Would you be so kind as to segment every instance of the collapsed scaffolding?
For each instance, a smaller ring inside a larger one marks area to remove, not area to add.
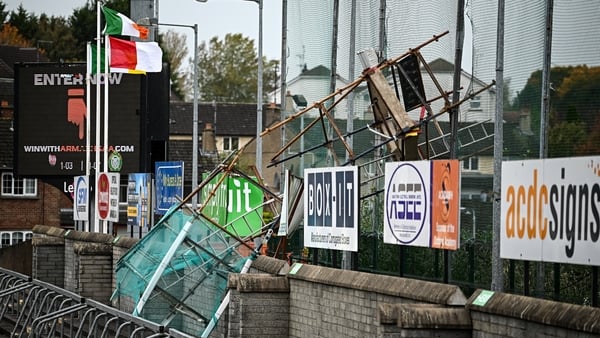
[[[274,255],[283,255],[287,238],[300,228],[302,212],[302,178],[285,175],[286,186],[291,188],[281,196],[265,186],[257,172],[251,177],[238,168],[238,162],[248,143],[238,151],[233,152],[220,164],[186,197],[168,211],[144,238],[140,241],[118,261],[116,269],[116,288],[112,298],[122,308],[130,307],[134,315],[193,334],[209,335],[228,304],[227,278],[230,273],[245,273],[252,262],[265,246],[276,230],[280,241]],[[369,65],[359,78],[311,105],[268,127],[261,133],[261,137],[318,111],[315,118],[305,126],[293,130],[291,139],[272,157],[269,166],[295,162],[308,154],[313,154],[311,166],[335,166],[358,165],[361,169],[361,199],[381,193],[383,189],[384,162],[438,158],[448,154],[449,144],[455,140],[466,145],[489,139],[493,136],[487,129],[477,132],[481,123],[473,124],[453,135],[443,131],[437,119],[476,95],[490,88],[493,84],[486,85],[466,96],[458,102],[451,102],[449,90],[445,92],[420,52],[422,48],[444,36],[446,31],[395,58]],[[219,194],[228,193],[229,180],[243,180],[264,193],[264,198],[250,210],[232,220],[223,219],[208,211],[216,200],[224,198]],[[366,83],[374,120],[344,133],[335,118],[335,109],[354,91],[364,88]],[[420,71],[422,65],[439,93],[428,101]],[[368,135],[371,141],[354,144],[348,140],[361,135]],[[419,120],[415,123],[406,111],[421,108]],[[431,103],[443,99],[443,107],[439,112],[433,113]],[[319,135],[311,138],[319,141],[305,146],[304,141],[311,133]],[[196,195],[201,195],[199,207],[188,202]],[[433,124],[435,133],[429,133],[429,124]],[[404,105],[399,101],[402,95]]]

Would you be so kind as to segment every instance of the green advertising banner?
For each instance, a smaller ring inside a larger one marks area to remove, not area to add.
[[[207,203],[203,210],[203,214],[223,226],[227,225],[227,229],[242,238],[257,234],[260,230],[262,223],[262,215],[263,209],[261,205],[264,197],[263,191],[253,182],[242,177],[226,177],[221,184],[216,190],[215,195],[207,202],[211,192],[224,174],[219,174],[203,187],[201,194],[201,203]],[[208,173],[203,173],[203,180],[207,177]]]

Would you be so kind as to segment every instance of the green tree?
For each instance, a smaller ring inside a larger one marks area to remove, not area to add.
[[[72,34],[72,31],[66,18],[53,16],[49,17],[42,13],[39,18],[39,29],[34,41],[37,47],[52,61],[67,61],[76,60],[78,57],[77,50],[72,47],[76,45],[76,41]]]
[[[169,29],[165,34],[159,34],[159,43],[163,51],[163,60],[167,62],[170,66],[170,75],[172,92],[179,98],[183,100],[186,98],[185,88],[186,74],[182,71],[183,61],[188,52],[188,49],[185,43],[185,35],[177,33]],[[188,92],[187,98],[191,97]]]
[[[23,6],[19,5],[15,12],[11,12],[8,21],[12,26],[17,28],[22,36],[28,40],[33,40],[37,34],[38,30],[38,17],[34,14],[27,12]]]
[[[238,33],[236,34],[227,34],[223,41],[213,36],[208,45],[203,41],[199,47],[199,70],[200,100],[205,101],[232,102],[256,102],[257,86],[257,54],[255,50],[254,41]],[[274,60],[268,61],[263,56],[263,91],[265,95],[276,88],[277,69],[278,61]]]
[[[88,1],[84,6],[75,9],[68,20],[72,30],[72,34],[75,40],[75,55],[77,55],[77,60],[85,60],[86,52],[86,44],[95,40],[97,33],[96,21],[97,17],[96,2]],[[106,6],[125,15],[130,16],[129,0],[114,0],[106,2],[105,6]],[[104,26],[103,16],[101,14],[101,27]]]
[[[5,10],[6,8],[6,4],[2,1],[0,1],[0,23],[4,24],[7,20],[8,18],[9,12]]]

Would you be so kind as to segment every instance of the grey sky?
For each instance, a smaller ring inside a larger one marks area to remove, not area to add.
[[[254,1],[236,0],[209,0],[205,3],[201,3],[194,0],[161,0],[159,4],[159,22],[186,25],[192,25],[197,23],[199,27],[198,36],[199,44],[203,41],[208,42],[212,37],[217,36],[221,39],[228,33],[241,33],[258,42],[258,21],[259,13],[258,6]],[[263,0],[263,54],[270,59],[281,59],[281,0]],[[44,13],[51,15],[69,17],[75,9],[85,5],[87,0],[3,0],[7,5],[7,11],[15,10],[21,3],[28,12],[32,12],[37,15]],[[169,27],[168,30],[173,30],[186,35],[190,58],[193,48],[193,30],[189,28],[181,28]]]

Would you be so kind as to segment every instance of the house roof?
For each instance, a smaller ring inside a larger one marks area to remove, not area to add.
[[[14,79],[14,63],[37,62],[48,62],[49,60],[46,56],[42,54],[35,48],[12,46],[4,45],[0,45],[0,78],[7,78]]]
[[[301,74],[301,76],[330,76],[331,72],[328,68],[322,65],[320,65],[308,70],[304,70]]]
[[[429,66],[434,73],[441,72],[453,72],[454,70],[454,65],[446,60],[441,58],[438,58],[428,63]]]
[[[217,103],[214,105],[211,103],[199,103],[198,110],[199,130],[202,131],[207,123],[214,123],[216,117],[216,135],[221,136],[233,135],[236,136],[252,136],[256,135],[256,114],[257,108],[256,104],[244,103]],[[193,103],[185,102],[171,102],[170,107],[170,134],[175,135],[192,135]],[[263,123],[265,120],[265,116],[266,106],[263,109]]]

